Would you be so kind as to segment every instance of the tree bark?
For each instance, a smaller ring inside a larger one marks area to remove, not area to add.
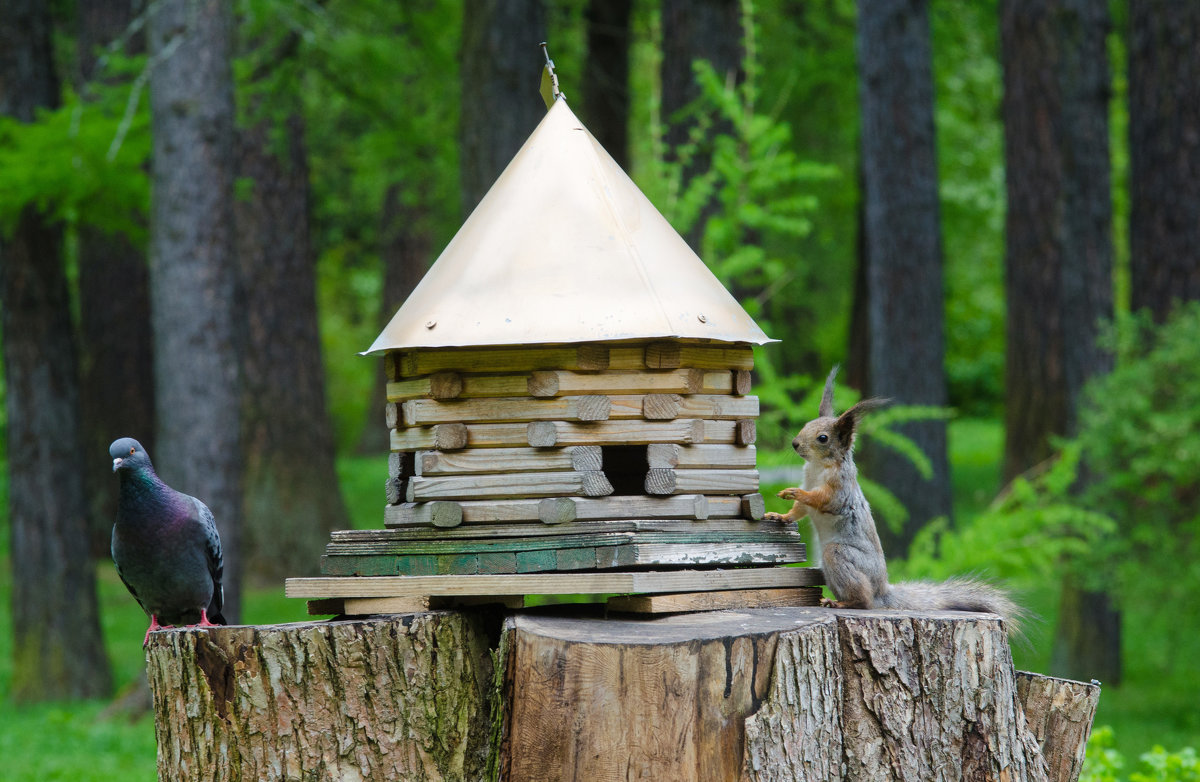
[[[462,86],[460,124],[460,180],[463,217],[469,215],[545,114],[545,106],[539,94],[540,72],[544,59],[537,45],[546,40],[546,9],[542,0],[478,0],[469,5],[463,19],[461,76]]]
[[[392,184],[385,192],[381,211],[379,252],[384,264],[383,301],[380,329],[384,327],[418,284],[434,260],[434,242],[430,214],[420,205],[409,206],[404,203],[404,188],[399,184]],[[390,450],[389,430],[382,418],[386,404],[386,379],[383,360],[376,360],[375,379],[372,388],[366,424],[358,444],[359,453],[380,454]]]
[[[933,83],[928,5],[925,1],[888,0],[859,4],[858,39],[862,125],[863,238],[868,336],[867,395],[887,396],[903,404],[943,406],[947,403],[944,363],[944,317],[942,257],[933,112]],[[933,476],[927,481],[903,455],[865,445],[860,462],[864,474],[891,490],[909,511],[909,519],[902,527],[880,524],[880,538],[888,555],[903,556],[918,528],[936,517],[953,517],[944,421],[905,424],[897,428],[916,442],[932,462]]]
[[[152,635],[148,657],[149,677],[154,695],[159,777],[163,782],[300,779],[478,780],[484,778],[491,728],[489,704],[493,670],[482,620],[465,613],[434,612],[381,621],[352,621],[163,632]]]
[[[435,612],[374,620],[163,631],[151,637],[148,666],[155,699],[160,780],[299,778],[481,779],[534,780],[651,779],[691,780],[1048,779],[1038,741],[1068,754],[1080,753],[1098,688],[1035,677],[1032,688],[1019,692],[1003,627],[997,617],[981,614],[777,608],[683,614],[652,619],[585,618],[526,613],[509,616],[497,641],[486,614]],[[1037,714],[1033,730],[1026,724],[1023,702]]]
[[[1022,705],[1028,724],[1039,742],[1049,770],[1049,779],[1055,782],[1075,782],[1080,776],[1084,762],[1086,746],[1099,701],[1100,687],[1095,681],[1088,684],[1026,672],[1018,671],[1016,680],[1018,700]]]
[[[693,122],[680,115],[700,94],[692,63],[699,59],[706,60],[727,83],[738,84],[744,79],[741,4],[736,0],[661,0],[662,60],[660,68],[662,117],[666,126],[665,139],[668,157],[674,158],[679,147],[689,141]],[[726,120],[719,119],[709,130],[683,174],[683,186],[711,167],[711,142],[717,135],[730,133],[734,130]],[[700,253],[706,223],[718,206],[712,198],[695,224],[684,236],[694,251]]]
[[[111,675],[101,638],[93,567],[88,544],[87,506],[83,482],[85,456],[79,433],[79,394],[76,345],[62,254],[62,229],[31,204],[24,209],[11,236],[0,241],[0,316],[2,323],[9,484],[8,489],[12,571],[13,699],[19,702],[107,696],[111,688]],[[0,114],[28,123],[37,108],[55,108],[60,98],[52,55],[50,18],[44,3],[19,1],[9,4],[0,18]]]
[[[237,130],[238,177],[253,183],[241,201],[236,215],[237,257],[246,315],[241,354],[243,376],[242,407],[244,459],[244,572],[257,580],[274,583],[302,573],[314,574],[330,531],[350,526],[335,470],[335,443],[327,409],[316,300],[315,263],[309,241],[309,186],[303,120],[297,111],[282,117],[260,105],[250,113],[265,113],[253,126]]]
[[[156,453],[152,336],[146,251],[122,234],[111,234],[87,225],[78,228],[81,382],[87,393],[82,396],[81,417],[86,468],[84,473],[93,553],[100,557],[108,557],[118,487],[107,454],[109,443],[121,436],[133,436],[151,453]],[[77,54],[82,96],[88,96],[87,84],[95,79],[104,80],[110,75],[97,71],[97,53],[126,34],[136,14],[132,0],[88,0],[77,5]],[[122,53],[128,55],[144,51],[144,36],[134,32],[125,43]]]
[[[1009,0],[1001,5],[1001,39],[1005,73],[1004,111],[1008,210],[1006,220],[1007,373],[1004,478],[1005,483],[1052,455],[1054,437],[1075,433],[1077,402],[1086,379],[1111,369],[1111,359],[1096,342],[1101,324],[1113,315],[1112,272],[1113,260],[1108,123],[1109,76],[1106,50],[1107,4],[1096,0]]]
[[[1196,264],[1195,251],[1200,244],[1200,85],[1195,77],[1200,70],[1200,5],[1159,0],[1132,0],[1129,6],[1130,26],[1128,42],[1129,74],[1130,236],[1131,309],[1149,308],[1156,322],[1164,322],[1174,302],[1200,299],[1200,264]]]
[[[148,51],[157,62],[150,79],[153,148],[150,256],[158,432],[155,464],[161,477],[177,489],[200,498],[212,509],[222,538],[225,566],[225,617],[235,622],[240,610],[242,464],[239,427],[240,383],[237,354],[236,267],[234,259],[234,195],[233,100],[230,62],[232,21],[229,4],[218,0],[164,0],[149,10]]]
[[[589,0],[584,12],[587,38],[587,54],[581,86],[583,90],[583,115],[591,132],[603,147],[624,170],[629,171],[629,144],[628,121],[630,100],[629,85],[629,50],[631,31],[632,0]]]

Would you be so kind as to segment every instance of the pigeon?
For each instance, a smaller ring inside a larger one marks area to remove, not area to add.
[[[116,521],[113,528],[111,552],[119,577],[150,618],[150,624],[142,643],[146,647],[151,631],[181,625],[215,626],[226,623],[221,611],[223,604],[222,574],[223,560],[219,535],[211,510],[200,500],[170,488],[156,474],[148,454],[136,439],[122,438],[113,442],[109,450],[120,484]]]

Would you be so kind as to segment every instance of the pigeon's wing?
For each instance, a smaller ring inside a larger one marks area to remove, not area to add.
[[[201,501],[193,497],[192,500],[196,506],[197,516],[205,535],[206,552],[209,572],[212,578],[214,587],[212,602],[212,606],[218,616],[217,618],[210,617],[210,620],[216,622],[223,607],[223,557],[220,539],[214,517],[210,509]]]
[[[116,570],[122,582],[130,593],[135,599],[147,614],[149,614],[149,612],[133,587],[124,577],[121,571],[120,565],[114,563],[116,566]]]

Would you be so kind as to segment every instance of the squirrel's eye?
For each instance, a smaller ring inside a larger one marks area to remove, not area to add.
[[[818,442],[823,444],[827,442],[829,438],[827,434],[822,433],[816,438]]]

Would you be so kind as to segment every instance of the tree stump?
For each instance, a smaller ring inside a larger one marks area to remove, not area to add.
[[[356,621],[152,633],[148,663],[157,717],[160,780],[355,779],[456,780],[804,780],[1072,780],[1076,777],[1099,687],[1015,672],[1000,619],[987,614],[770,608],[645,617],[587,618],[520,612],[490,626],[483,614],[443,611]]]
[[[185,629],[152,634],[147,661],[155,708],[159,779],[180,781],[329,779],[348,780],[475,780],[485,778],[490,733],[489,696],[492,679],[491,656],[479,616],[458,612],[430,612],[376,621],[340,621],[259,627],[239,626],[208,630]]]

